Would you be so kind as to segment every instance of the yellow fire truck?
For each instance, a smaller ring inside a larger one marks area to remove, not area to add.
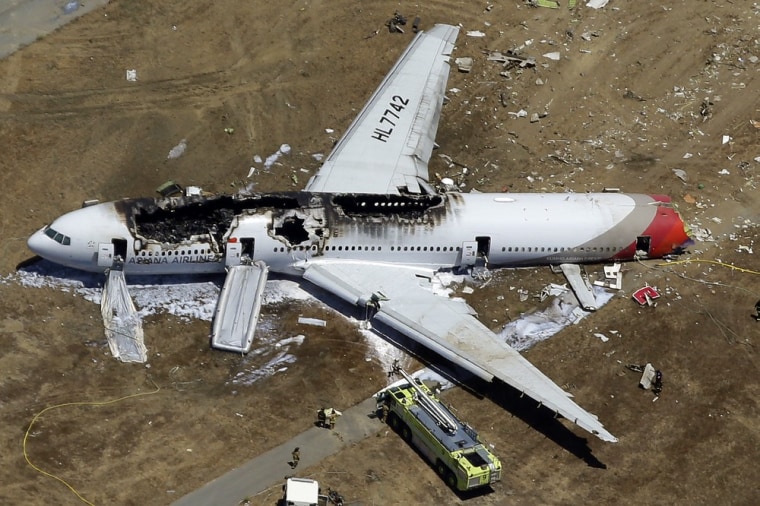
[[[501,479],[501,462],[480,440],[478,434],[468,425],[459,421],[455,415],[433,395],[429,388],[400,369],[396,369],[408,383],[388,388],[377,395],[378,408],[383,411],[383,403],[387,406],[386,422],[395,430],[411,445],[420,451],[449,486],[457,490],[464,491],[493,484]]]

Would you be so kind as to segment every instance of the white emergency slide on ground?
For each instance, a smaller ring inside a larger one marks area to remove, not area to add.
[[[147,349],[144,344],[144,337],[141,319],[129,294],[125,280],[123,271],[111,269],[103,289],[101,300],[101,311],[104,323],[105,333],[113,356],[124,362],[136,362],[143,363],[147,361]]]
[[[214,348],[247,354],[250,349],[259,315],[262,301],[262,296],[268,275],[268,267],[262,262],[255,262],[251,265],[239,265],[229,268],[225,282],[220,295],[212,327],[212,337],[211,341]]]

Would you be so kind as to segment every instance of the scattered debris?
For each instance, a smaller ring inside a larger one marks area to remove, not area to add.
[[[598,338],[603,342],[608,342],[609,340],[609,338],[605,335],[602,333],[594,333],[594,336]]]
[[[136,82],[137,80],[137,73],[136,69],[130,69],[126,70],[126,80],[130,82]]]
[[[413,33],[417,33],[419,32],[419,28],[420,22],[421,20],[419,16],[418,16],[414,18],[412,27],[413,31]]]
[[[760,321],[760,300],[758,300],[758,301],[755,305],[755,312],[756,314],[752,316],[755,320],[756,321]]]
[[[647,305],[651,307],[656,306],[656,299],[660,298],[660,295],[656,288],[646,284],[645,286],[637,290],[633,293],[632,298],[636,301],[641,305]]]
[[[225,129],[224,127],[224,132],[229,135],[232,135],[234,132],[234,128],[230,127],[226,127]]]
[[[402,15],[398,12],[396,12],[393,17],[389,19],[386,23],[390,33],[405,33],[401,26],[406,25],[407,23],[407,18]]]
[[[459,58],[456,58],[455,61],[459,71],[464,73],[468,73],[472,70],[473,62],[473,58],[469,57],[463,57]]]
[[[322,327],[326,327],[326,321],[321,319],[304,317],[300,317],[299,316],[298,321],[299,324],[303,324]]]
[[[169,159],[174,159],[178,158],[183,155],[186,149],[187,145],[186,139],[182,139],[178,144],[171,149],[167,157]]]
[[[481,31],[475,30],[477,31],[469,31],[465,34],[468,36],[472,37],[476,37],[480,38],[485,37],[485,33]]]
[[[625,367],[635,372],[641,372],[642,374],[639,384],[640,387],[646,390],[652,390],[655,395],[659,396],[662,390],[663,384],[663,375],[660,370],[656,370],[650,362],[645,365],[629,364]]]
[[[674,168],[672,170],[675,175],[685,183],[687,182],[687,175],[685,171],[681,169]]]
[[[557,51],[553,52],[543,54],[544,57],[549,59],[552,60],[556,61],[560,60],[560,53]]]
[[[604,266],[605,280],[598,280],[594,282],[594,285],[608,288],[618,290],[622,289],[622,274],[621,269],[622,265],[619,263],[615,263],[611,266]]]
[[[604,7],[608,4],[609,0],[589,0],[586,4],[586,6],[595,9],[599,9]]]
[[[545,286],[540,293],[536,296],[540,301],[544,301],[547,297],[552,296],[558,296],[568,291],[568,288],[565,284],[561,285],[551,283]]]

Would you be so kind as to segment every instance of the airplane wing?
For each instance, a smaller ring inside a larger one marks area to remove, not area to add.
[[[458,27],[438,24],[428,31],[419,33],[388,74],[305,189],[312,192],[347,193],[399,194],[402,188],[411,193],[421,193],[420,180],[428,182],[428,163],[433,147],[449,72],[448,60],[458,33]]]
[[[605,429],[596,416],[584,410],[570,399],[571,395],[563,390],[528,361],[477,320],[473,309],[463,301],[437,295],[431,290],[434,271],[430,269],[389,264],[343,261],[329,261],[324,263],[309,262],[304,265],[304,278],[347,301],[359,306],[372,305],[378,308],[375,318],[487,381],[497,378],[534,399],[605,441],[616,442],[616,438]]]

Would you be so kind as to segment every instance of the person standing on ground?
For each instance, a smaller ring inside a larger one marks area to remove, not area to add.
[[[297,466],[300,460],[300,449],[301,448],[297,447],[293,450],[292,455],[291,468],[295,469]]]

